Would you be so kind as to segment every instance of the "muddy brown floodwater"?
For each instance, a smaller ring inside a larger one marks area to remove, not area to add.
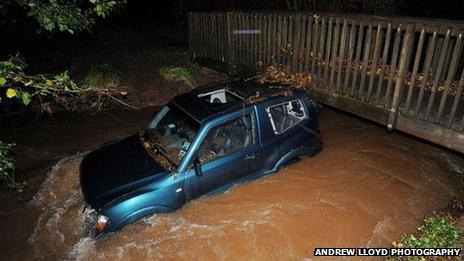
[[[306,157],[276,173],[246,184],[241,184],[220,195],[204,197],[189,203],[179,210],[168,214],[156,214],[127,226],[122,230],[105,238],[96,240],[88,237],[82,227],[83,217],[82,210],[84,203],[79,189],[78,176],[79,166],[83,153],[60,160],[49,173],[41,189],[28,206],[39,212],[26,250],[16,254],[18,258],[83,259],[102,259],[147,260],[155,258],[208,259],[291,259],[312,258],[314,247],[389,247],[391,241],[400,238],[404,233],[414,231],[424,216],[447,205],[453,197],[460,197],[459,180],[456,173],[461,171],[461,158],[429,145],[400,134],[390,134],[381,127],[331,110],[326,110],[321,113],[320,122],[324,137],[325,149],[313,158]]]

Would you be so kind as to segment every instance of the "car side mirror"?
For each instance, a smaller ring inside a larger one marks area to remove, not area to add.
[[[203,176],[203,173],[200,159],[197,157],[196,157],[193,162],[193,165],[195,173],[196,176],[201,177]]]

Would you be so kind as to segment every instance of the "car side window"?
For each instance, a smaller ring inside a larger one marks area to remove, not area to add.
[[[232,120],[227,121],[212,128],[209,131],[202,143],[200,147],[198,157],[202,163],[206,163],[215,159],[229,155],[239,151],[255,143],[255,132],[253,116],[249,113],[248,113]]]
[[[278,134],[282,133],[296,125],[307,117],[305,110],[301,101],[298,100],[291,101],[275,105],[267,108],[266,111],[270,120],[274,133]]]

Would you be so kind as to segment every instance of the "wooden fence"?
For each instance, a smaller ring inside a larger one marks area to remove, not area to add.
[[[233,74],[257,74],[272,65],[287,68],[293,73],[311,74],[315,79],[317,85],[310,91],[312,98],[329,105],[386,125],[390,130],[397,129],[464,153],[464,108],[462,96],[464,81],[464,66],[463,43],[464,23],[456,21],[358,15],[318,14],[299,12],[209,12],[205,13],[190,13],[189,18],[189,43],[192,56],[201,64]]]

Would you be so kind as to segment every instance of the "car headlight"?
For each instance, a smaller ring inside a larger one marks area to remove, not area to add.
[[[108,221],[109,220],[107,216],[101,215],[99,215],[96,222],[94,227],[99,231],[103,231]]]

